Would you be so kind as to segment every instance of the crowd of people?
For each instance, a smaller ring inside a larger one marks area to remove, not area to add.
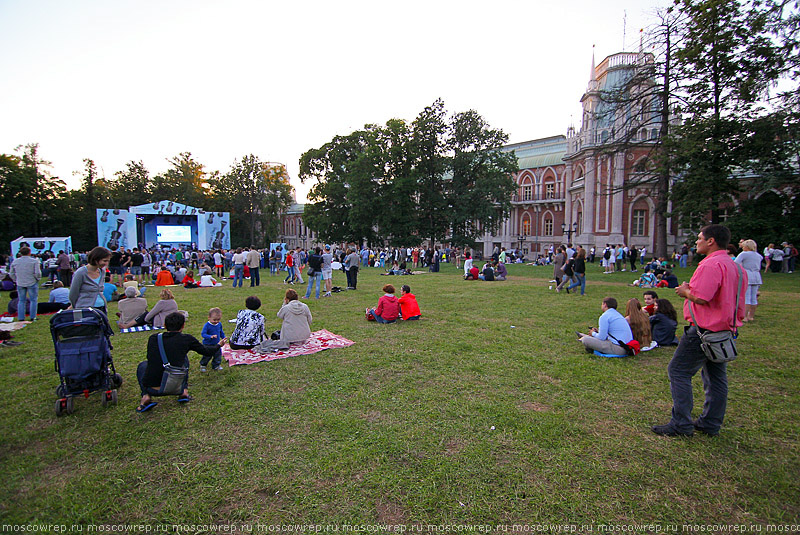
[[[465,280],[500,281],[507,279],[506,263],[524,261],[518,251],[497,247],[480,268],[470,249],[338,247],[327,245],[307,251],[300,247],[290,251],[262,251],[249,247],[229,251],[155,250],[113,250],[97,247],[87,253],[55,255],[37,259],[26,246],[2,275],[3,289],[12,290],[9,310],[21,320],[67,308],[93,307],[108,315],[108,303],[118,299],[117,325],[122,329],[147,325],[166,329],[160,345],[149,339],[146,360],[136,369],[143,397],[137,410],[144,412],[155,406],[164,350],[170,363],[188,365],[187,352],[191,350],[201,353],[200,371],[222,369],[222,347],[276,351],[309,339],[313,315],[296,290],[288,288],[277,314],[282,328],[268,335],[264,316],[258,312],[263,303],[256,295],[247,297],[229,339],[222,328],[222,311],[217,307],[211,308],[201,334],[202,342],[184,332],[186,313],[180,310],[170,286],[193,288],[222,285],[217,279],[229,275],[236,289],[248,278],[251,287],[261,285],[259,270],[268,267],[272,276],[285,269],[287,286],[308,281],[304,299],[328,297],[334,292],[332,272],[341,269],[346,275],[348,289],[357,290],[359,270],[370,267],[382,269],[384,275],[409,275],[422,266],[435,273],[443,260],[463,267]],[[599,256],[604,273],[629,270],[643,272],[632,284],[645,290],[641,299],[628,299],[624,313],[617,311],[620,305],[614,297],[602,298],[597,326],[577,335],[587,352],[621,356],[657,347],[678,346],[669,367],[673,399],[673,416],[668,424],[653,427],[654,433],[671,436],[690,435],[697,431],[715,435],[722,424],[727,384],[724,366],[713,366],[699,357],[699,336],[707,330],[736,330],[739,325],[754,319],[764,272],[793,272],[798,250],[785,241],[779,248],[771,244],[760,254],[754,240],[741,240],[738,248],[731,244],[727,228],[711,224],[700,232],[695,247],[681,246],[670,259],[646,259],[646,248],[607,245],[601,254],[570,244],[550,248],[544,263],[552,263],[555,291],[586,290],[586,266]],[[365,309],[366,319],[383,324],[419,320],[422,312],[409,285],[401,285],[399,298],[394,285],[385,284],[376,307]],[[707,404],[699,420],[691,421],[691,378],[700,368],[704,370]],[[683,317],[689,324],[681,338],[677,337],[678,313],[670,300],[655,293],[672,289],[684,300]],[[690,254],[702,258],[690,282],[679,285],[673,269],[686,266]],[[146,282],[161,287],[158,301],[150,308],[144,295]],[[52,287],[47,303],[37,303],[42,278]],[[178,396],[182,403],[191,400],[186,383]],[[741,307],[734,306],[736,296],[741,297]],[[737,282],[742,284],[741,295],[737,294]]]

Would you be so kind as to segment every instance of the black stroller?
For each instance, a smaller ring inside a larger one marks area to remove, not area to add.
[[[117,389],[122,385],[122,378],[115,370],[111,355],[112,348],[109,337],[113,335],[108,319],[101,311],[92,308],[63,310],[54,315],[49,323],[55,349],[55,368],[60,377],[60,384],[56,389],[57,400],[55,404],[56,415],[70,414],[74,411],[73,398],[80,395],[88,398],[91,393],[101,392],[103,406],[117,402]]]

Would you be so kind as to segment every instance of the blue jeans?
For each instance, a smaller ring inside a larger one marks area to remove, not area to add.
[[[316,281],[316,299],[319,299],[320,295],[320,291],[322,272],[317,272],[313,275],[308,277],[308,285],[306,294],[304,298],[309,298],[315,281]]]
[[[287,276],[284,280],[284,282],[294,282],[295,280],[295,272],[293,267],[289,267],[287,266],[286,268],[287,272]]]
[[[277,274],[277,266],[275,261],[270,261],[269,264],[270,271],[270,275],[274,275]]]
[[[383,324],[397,323],[397,320],[394,320],[390,321],[385,319],[378,315],[377,314],[374,309],[369,309],[370,314],[375,318],[376,322]]]
[[[726,370],[727,363],[713,363],[707,359],[700,346],[700,339],[695,326],[689,326],[685,331],[668,367],[671,394],[673,399],[672,417],[669,424],[674,430],[687,433],[694,431],[691,413],[693,408],[692,378],[700,369],[706,397],[702,412],[696,423],[711,432],[718,432],[723,422],[727,403],[728,386]]]
[[[217,344],[217,351],[211,356],[203,355],[200,360],[200,366],[206,366],[210,360],[211,361],[213,370],[221,366],[222,356],[221,348]]]
[[[576,287],[581,286],[581,295],[585,295],[585,290],[586,282],[585,273],[577,273],[576,271],[575,276],[578,280],[571,284],[567,289],[571,290]]]
[[[251,287],[260,285],[260,279],[259,268],[255,268],[251,267],[250,270],[250,285]]]
[[[234,264],[234,275],[233,288],[237,287],[237,280],[238,282],[238,286],[242,288],[243,278],[243,274],[244,268],[243,264]]]
[[[30,316],[31,320],[35,319],[37,314],[38,300],[38,291],[39,287],[37,282],[34,285],[25,287],[26,286],[18,286],[17,290],[19,295],[17,316],[19,321],[24,321],[26,313],[26,299],[30,301]]]
[[[685,268],[687,267],[688,255],[680,255],[680,257],[679,264],[681,268]]]

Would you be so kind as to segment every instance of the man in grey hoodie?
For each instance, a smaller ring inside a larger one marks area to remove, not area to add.
[[[24,321],[26,308],[24,305],[27,299],[30,301],[30,317],[31,321],[36,321],[38,298],[39,281],[41,277],[41,269],[39,260],[30,256],[31,254],[31,249],[25,246],[20,248],[19,252],[20,256],[12,263],[9,270],[9,274],[16,284],[19,295],[19,301],[23,305],[18,307],[18,321]]]

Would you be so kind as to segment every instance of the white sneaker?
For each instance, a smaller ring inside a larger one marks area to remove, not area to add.
[[[208,371],[206,366],[201,366],[200,369],[201,372],[206,372]]]

